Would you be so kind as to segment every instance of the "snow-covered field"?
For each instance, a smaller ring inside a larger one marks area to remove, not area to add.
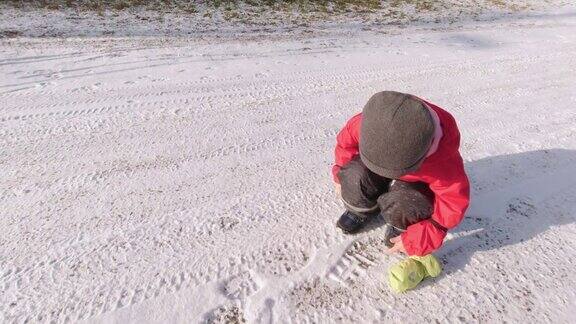
[[[576,300],[576,6],[527,18],[478,23],[449,31],[408,28],[397,34],[357,33],[355,37],[319,36],[297,40],[221,41],[154,38],[35,39],[20,38],[0,41],[0,322],[48,321],[131,322],[371,322],[574,322]],[[387,286],[386,270],[401,257],[385,255],[380,223],[355,237],[341,234],[333,224],[343,209],[333,194],[330,173],[335,135],[346,119],[359,110],[372,93],[386,89],[415,93],[451,111],[458,119],[463,138],[462,151],[473,187],[473,201],[467,217],[438,253],[445,267],[443,275],[406,294],[394,295]]]
[[[256,38],[279,36],[283,34],[306,36],[311,34],[320,35],[348,34],[357,29],[385,32],[415,24],[423,24],[430,26],[461,25],[471,20],[481,21],[538,14],[544,10],[572,2],[572,0],[319,0],[124,0],[2,0],[0,4],[0,37],[76,37],[113,36],[117,37],[150,36],[186,37],[219,39]],[[116,10],[114,5],[105,4],[115,3],[138,3],[142,5],[128,5],[124,10]],[[88,9],[97,6],[99,2],[101,9]],[[186,7],[194,10],[178,10]],[[14,2],[21,4],[15,7]]]

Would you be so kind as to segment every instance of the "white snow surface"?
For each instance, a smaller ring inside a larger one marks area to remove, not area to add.
[[[137,6],[124,10],[104,10],[98,14],[96,11],[67,8],[64,4],[61,9],[42,9],[26,6],[26,1],[22,1],[23,7],[16,7],[0,2],[0,37],[18,35],[26,37],[76,37],[113,36],[120,37],[143,36],[171,36],[218,39],[225,38],[259,38],[284,34],[295,35],[315,35],[338,34],[345,35],[357,29],[368,30],[381,33],[411,25],[422,24],[428,26],[460,25],[467,21],[482,21],[515,17],[524,17],[540,13],[544,10],[561,7],[571,1],[565,0],[413,0],[380,1],[380,9],[360,10],[350,10],[338,13],[328,8],[334,6],[335,1],[331,1],[331,6],[324,1],[327,12],[311,10],[296,4],[301,1],[294,1],[284,9],[277,8],[282,6],[249,6],[246,2],[258,3],[258,1],[220,1],[220,6],[208,5],[218,1],[192,1],[180,0],[179,2],[195,3],[196,12],[185,12],[167,9],[145,10],[145,6]],[[225,2],[236,2],[231,11],[226,10]]]
[[[209,41],[177,38],[10,39],[0,44],[0,322],[201,322],[403,322],[574,322],[576,292],[576,7],[570,6],[558,11],[525,18],[473,24],[454,30],[405,29],[401,33],[283,39]],[[372,93],[386,89],[414,93],[447,109],[457,118],[462,135],[461,150],[472,185],[472,204],[463,223],[451,232],[443,248],[435,254],[443,261],[444,274],[403,295],[394,294],[387,286],[387,268],[402,258],[384,254],[382,223],[376,222],[359,235],[344,235],[333,225],[344,208],[334,195],[330,172],[336,133],[348,118],[359,111]]]

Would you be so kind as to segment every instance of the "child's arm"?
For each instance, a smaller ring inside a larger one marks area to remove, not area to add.
[[[332,168],[332,172],[333,178],[336,183],[339,183],[338,173],[341,167],[343,166],[359,154],[359,136],[362,114],[360,113],[351,118],[337,135],[337,142],[335,150],[335,163]]]
[[[458,155],[451,161],[447,163],[447,172],[441,177],[430,182],[430,189],[435,193],[434,209],[431,219],[425,220],[408,227],[407,231],[402,234],[402,241],[408,255],[416,255],[421,256],[426,255],[438,249],[442,244],[447,230],[455,227],[460,223],[469,204],[469,182],[464,170],[462,158]]]

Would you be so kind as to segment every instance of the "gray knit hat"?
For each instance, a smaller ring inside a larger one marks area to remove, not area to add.
[[[427,107],[417,98],[411,95],[392,91],[384,91],[375,94],[370,98],[363,110],[360,140],[360,156],[363,163],[373,172],[381,176],[389,178],[398,178],[419,168],[429,149],[433,139],[435,127],[432,117]]]

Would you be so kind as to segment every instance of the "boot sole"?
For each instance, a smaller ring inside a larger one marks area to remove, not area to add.
[[[353,230],[349,230],[341,226],[340,222],[338,221],[336,224],[336,226],[342,230],[345,234],[355,234],[359,232],[364,226],[362,225],[358,227],[359,228]]]

